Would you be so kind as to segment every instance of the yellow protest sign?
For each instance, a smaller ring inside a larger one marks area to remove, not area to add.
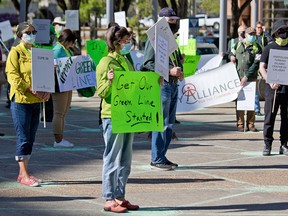
[[[180,50],[182,54],[189,55],[196,55],[196,39],[188,39],[188,45],[184,46],[180,46],[179,47]],[[179,45],[179,41],[177,38],[177,41],[178,45]]]
[[[154,131],[163,131],[164,129],[163,113],[161,103],[161,94],[158,74],[154,72],[149,72],[123,71],[114,71],[115,75],[112,84],[112,97],[111,101],[112,123],[112,132],[115,133],[143,132]]]

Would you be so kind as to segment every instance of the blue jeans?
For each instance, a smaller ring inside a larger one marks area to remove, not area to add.
[[[105,144],[105,148],[103,156],[102,184],[102,198],[105,200],[109,200],[121,197],[125,198],[125,190],[129,175],[131,170],[132,156],[132,146],[134,138],[134,134],[130,133],[112,134],[112,123],[111,119],[102,119],[103,133]]]
[[[165,155],[172,139],[172,128],[174,123],[175,123],[177,103],[178,92],[178,88],[177,83],[173,83],[167,82],[165,81],[163,86],[161,88],[161,94],[162,104],[164,123],[164,132],[152,132],[152,144],[151,161],[154,163],[164,163],[168,161]]]
[[[16,133],[17,140],[16,143],[16,150],[15,159],[16,161],[29,160],[32,152],[33,142],[34,144],[37,129],[39,124],[40,107],[40,103],[30,104],[24,104],[16,103],[13,101],[11,101],[11,112]]]
[[[261,110],[259,98],[259,94],[257,89],[256,88],[255,101],[255,112],[260,112]]]

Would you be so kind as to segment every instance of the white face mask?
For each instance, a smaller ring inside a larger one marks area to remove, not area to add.
[[[35,41],[36,37],[37,36],[31,33],[30,35],[23,33],[22,38],[25,42],[29,44],[33,44]]]
[[[63,26],[59,25],[58,24],[57,32],[60,34],[63,32],[64,28]]]

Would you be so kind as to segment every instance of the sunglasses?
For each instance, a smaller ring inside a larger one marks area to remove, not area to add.
[[[34,35],[36,35],[37,31],[35,30],[33,31],[28,31],[24,32],[25,34],[30,35],[31,35],[31,33]]]

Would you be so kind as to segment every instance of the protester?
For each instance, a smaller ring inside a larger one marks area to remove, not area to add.
[[[52,124],[53,132],[55,140],[54,143],[54,147],[72,147],[75,145],[68,141],[63,138],[64,134],[65,118],[71,104],[72,94],[72,90],[63,92],[60,92],[58,82],[55,78],[55,93],[52,93],[53,107],[53,117]],[[70,29],[66,29],[59,35],[58,41],[53,49],[54,53],[54,59],[66,57],[70,57],[74,54],[70,49],[73,45],[76,39],[74,33]]]
[[[248,82],[256,81],[259,67],[259,61],[261,56],[262,50],[261,46],[257,43],[256,38],[256,32],[254,28],[250,27],[245,30],[245,39],[235,44],[234,48],[231,50],[230,57],[231,62],[235,63],[239,78],[240,78],[240,85],[244,87]],[[246,118],[246,125],[247,131],[258,132],[255,126],[255,111],[248,110]],[[245,111],[241,110],[236,110],[237,128],[239,132],[244,132],[244,126],[245,122],[244,121]]]
[[[280,127],[280,139],[281,145],[279,150],[279,154],[283,154],[288,155],[288,149],[287,145],[288,135],[288,97],[288,85],[280,85],[276,83],[266,83],[265,94],[265,101],[264,110],[265,114],[263,134],[264,136],[264,143],[263,156],[267,156],[271,155],[271,150],[273,139],[274,141],[273,134],[276,116],[280,105],[281,122]],[[269,54],[271,49],[276,50],[288,50],[288,27],[284,21],[285,20],[278,20],[274,23],[271,35],[276,39],[266,46],[261,57],[260,64],[260,71],[264,79],[267,80],[267,72],[268,64],[272,64],[268,62],[269,58]],[[276,90],[276,95],[274,94]]]
[[[52,23],[53,26],[55,31],[53,32],[55,32],[55,36],[56,36],[54,40],[54,44],[53,42],[54,45],[58,40],[58,39],[65,28],[66,23],[67,22],[61,19],[63,18],[59,17],[55,17]]]
[[[227,58],[230,54],[232,49],[234,48],[235,44],[236,44],[240,41],[243,41],[245,38],[245,31],[247,28],[246,26],[242,25],[241,24],[238,28],[237,33],[238,31],[238,36],[237,38],[233,38],[229,40],[227,48],[228,48],[227,51]]]
[[[8,56],[6,66],[6,72],[8,80],[11,86],[10,90],[11,110],[14,125],[16,132],[17,141],[16,142],[16,151],[15,158],[19,165],[19,175],[17,179],[21,184],[34,187],[39,185],[38,179],[29,175],[28,168],[28,162],[31,156],[33,144],[35,140],[36,133],[39,123],[40,103],[49,99],[50,95],[49,93],[33,91],[31,87],[31,68],[32,70],[31,61],[31,47],[35,40],[35,37],[37,32],[33,26],[25,22],[19,24],[16,30],[17,37],[21,40],[20,44],[12,48]]]
[[[262,49],[263,50],[266,45],[270,42],[272,41],[270,35],[264,31],[265,29],[263,22],[259,21],[256,24],[256,34],[257,42],[261,45]],[[256,88],[255,101],[255,115],[258,116],[263,116],[263,114],[261,112],[261,108],[259,99],[259,95],[258,88]],[[258,79],[257,81],[257,87],[258,85]]]
[[[111,90],[112,88],[111,83],[113,82],[114,74],[114,70],[127,71],[132,71],[134,70],[133,66],[121,53],[130,36],[130,35],[126,28],[117,25],[109,28],[106,34],[106,40],[108,47],[108,57],[103,57],[100,61],[96,69],[97,85],[97,90],[98,94],[102,99],[102,109],[101,114],[103,131],[103,135],[105,143],[105,148],[103,156],[102,190],[102,197],[105,201],[104,210],[118,213],[125,212],[128,210],[136,210],[140,207],[137,205],[132,205],[129,201],[125,199],[125,190],[128,178],[131,170],[132,156],[132,146],[134,138],[134,133],[112,133],[111,98]]]
[[[161,86],[161,95],[163,111],[164,123],[164,132],[152,132],[152,139],[151,168],[162,170],[171,170],[176,168],[179,165],[170,161],[166,158],[166,154],[170,144],[172,137],[173,132],[172,131],[173,124],[175,123],[177,102],[178,90],[177,84],[179,79],[183,79],[184,78],[182,66],[180,58],[181,58],[180,54],[177,49],[171,55],[169,59],[169,82],[165,81],[164,82],[163,86]],[[151,71],[155,71],[155,53],[150,41],[147,41],[146,43],[144,55],[144,62],[142,70]],[[178,30],[177,20],[180,20],[173,9],[166,7],[161,9],[159,13],[159,17],[165,17],[168,23],[173,34],[175,34]]]
[[[139,50],[139,46],[137,41],[135,37],[135,34],[132,28],[130,27],[127,28],[127,29],[131,36],[130,38],[130,42],[131,46],[130,50]]]

